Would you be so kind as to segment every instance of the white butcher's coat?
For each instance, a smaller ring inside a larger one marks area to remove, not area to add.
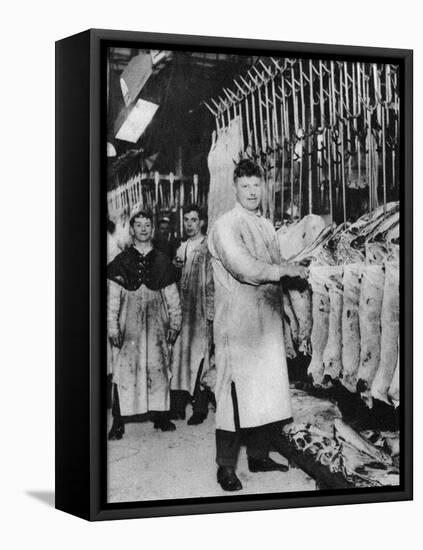
[[[289,418],[292,414],[283,332],[283,305],[280,283],[268,283],[279,275],[280,253],[275,231],[271,223],[259,214],[251,213],[238,204],[233,209],[222,216],[215,222],[207,241],[212,258],[215,292],[214,336],[217,377],[215,392],[217,404],[216,417],[216,428],[235,432],[234,415],[231,394],[231,382],[235,382],[240,424],[241,428],[254,427]]]

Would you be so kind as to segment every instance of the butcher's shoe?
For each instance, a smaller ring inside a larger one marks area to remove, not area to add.
[[[269,457],[261,459],[256,459],[248,456],[248,466],[250,471],[255,473],[260,472],[278,471],[287,472],[289,469],[289,467],[283,464],[278,463],[273,460]]]
[[[206,414],[197,412],[194,412],[193,414],[187,422],[188,425],[198,425],[202,423],[203,423],[207,416]]]
[[[233,467],[219,466],[217,473],[217,480],[220,485],[224,491],[237,491],[242,490],[242,485],[240,481],[236,475]]]
[[[155,429],[159,429],[162,431],[175,431],[176,429],[176,425],[171,422],[167,419],[159,419],[161,420],[156,420],[154,423],[154,427]]]
[[[122,421],[114,419],[113,424],[108,434],[108,440],[118,440],[122,439],[125,430],[124,429],[124,425]]]

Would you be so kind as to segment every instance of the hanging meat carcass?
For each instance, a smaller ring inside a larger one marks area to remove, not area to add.
[[[351,243],[352,248],[365,250],[366,264],[363,264],[361,289],[359,309],[360,335],[360,364],[357,376],[357,389],[368,406],[372,406],[371,386],[380,362],[382,301],[384,293],[384,264],[391,254],[392,242],[398,235],[399,218],[398,203],[391,203],[385,217],[378,213]]]
[[[343,298],[343,266],[335,266],[330,268],[330,274],[328,283],[329,293],[329,329],[328,340],[323,355],[324,372],[323,373],[323,380],[328,383],[339,378],[340,373],[342,369],[342,320]]]
[[[290,288],[289,293],[291,304],[296,317],[298,321],[299,330],[298,335],[298,353],[305,355],[309,355],[312,353],[311,338],[313,324],[312,301],[312,295],[308,286],[303,288]],[[333,264],[332,252],[327,245],[328,242],[333,235],[333,228],[330,226],[324,228],[313,242],[291,259],[291,261],[300,262],[305,264],[320,265],[324,266]]]
[[[314,241],[292,259],[294,261],[315,266],[335,266],[335,253],[337,240],[342,232],[344,226],[340,226],[336,228],[329,226],[323,229]],[[313,324],[312,301],[312,296],[308,287],[302,290],[291,289],[289,291],[292,306],[298,320],[299,328],[299,343],[298,352],[304,354],[312,354],[312,347],[310,341]],[[327,279],[328,284],[331,281]]]
[[[360,335],[359,312],[360,287],[362,267],[362,264],[359,263],[355,264],[349,264],[344,266],[343,286],[344,290],[343,299],[342,322],[342,376],[341,383],[351,392],[356,392],[357,373],[360,361]]]
[[[293,342],[297,345],[299,354],[310,354],[310,337],[312,324],[311,307],[311,297],[308,287],[300,289],[291,287],[292,288],[285,288],[284,297],[284,304],[285,312],[289,319],[290,323],[291,333]],[[287,229],[284,225],[277,233],[282,257],[288,259],[296,255],[314,242],[325,226],[324,220],[319,216],[311,214],[306,216],[300,221],[294,224]]]
[[[208,164],[210,175],[210,181],[208,201],[208,221],[210,229],[218,217],[232,208],[235,204],[235,196],[232,185],[233,181],[233,174],[235,163],[239,161],[241,153],[244,149],[242,135],[242,129],[240,117],[235,117],[226,128],[220,128],[218,132],[213,132],[213,142],[208,157]]]
[[[372,401],[370,393],[370,388],[380,361],[381,337],[381,318],[385,273],[384,265],[373,265],[363,265],[359,306],[360,338],[360,362],[357,375],[357,389],[366,403],[371,406]]]
[[[362,285],[359,316],[361,332],[361,347],[357,389],[368,406],[372,406],[372,392],[371,387],[377,371],[382,360],[381,351],[382,347],[381,336],[381,328],[382,318],[387,318],[387,311],[394,303],[387,304],[385,314],[382,310],[382,304],[385,299],[385,265],[387,261],[389,266],[398,265],[389,261],[398,257],[399,239],[399,216],[398,203],[389,203],[385,217],[378,214],[371,224],[352,242],[352,246],[356,248],[364,246],[366,262],[362,272]],[[391,267],[387,267],[391,273]]]
[[[387,262],[385,265],[385,279],[381,318],[381,353],[380,362],[371,387],[371,395],[375,398],[390,404],[388,393],[393,378],[397,363],[398,353],[399,323],[399,264],[395,262]]]
[[[390,386],[388,392],[388,397],[390,401],[391,401],[395,408],[397,408],[400,402],[400,361],[399,344],[398,340],[398,351],[397,362],[393,378]]]
[[[298,321],[292,307],[291,301],[288,292],[284,290],[283,293],[283,297],[284,313],[286,321],[288,324],[287,330],[290,330],[292,340],[295,345],[298,345],[299,337],[299,326]]]
[[[310,275],[309,280],[312,290],[312,316],[313,322],[311,336],[312,357],[307,373],[314,386],[321,386],[323,382],[324,373],[323,354],[328,340],[329,330],[329,294],[327,285],[330,274],[328,270],[327,266],[312,266],[310,269]]]
[[[290,328],[289,319],[285,316],[284,315],[283,325],[284,335],[285,353],[287,358],[289,359],[293,359],[296,355],[295,346],[292,338],[292,334]]]
[[[311,355],[311,345],[310,340],[313,322],[312,311],[312,303],[310,290],[308,286],[302,290],[292,289],[289,290],[290,301],[292,308],[298,322],[298,352],[304,355]]]

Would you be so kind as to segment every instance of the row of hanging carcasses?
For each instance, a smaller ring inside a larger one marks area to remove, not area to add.
[[[262,166],[265,186],[261,208],[262,214],[273,222],[283,219],[283,214],[288,211],[293,218],[297,209],[300,219],[305,212],[328,211],[333,219],[345,221],[356,216],[355,201],[350,201],[351,189],[360,195],[360,205],[366,200],[370,211],[390,200],[397,200],[399,187],[400,103],[398,66],[388,64],[327,60],[262,57],[244,74],[236,77],[232,89],[224,88],[220,97],[205,104],[215,118],[218,136],[225,141],[234,136],[234,126],[240,126],[243,143],[242,154],[253,159]]]
[[[399,400],[399,203],[388,203],[385,208],[380,208],[360,218],[348,227],[344,224],[337,227],[329,226],[322,229],[323,220],[317,216],[307,216],[295,225],[279,234],[282,255],[288,260],[285,250],[291,255],[288,259],[310,265],[309,287],[304,288],[284,288],[285,338],[287,356],[293,358],[300,354],[312,356],[307,373],[315,387],[330,387],[335,380],[339,380],[350,392],[358,392],[370,408],[375,398],[397,407]],[[292,254],[297,242],[298,251]]]

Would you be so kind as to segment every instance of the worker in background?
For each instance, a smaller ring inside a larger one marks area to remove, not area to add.
[[[175,258],[176,252],[178,247],[178,243],[172,234],[172,230],[169,216],[161,216],[159,219],[157,233],[153,239],[153,244],[156,249],[162,252],[172,260]]]
[[[292,418],[291,402],[283,332],[283,306],[280,279],[284,277],[307,277],[307,269],[298,265],[282,262],[275,231],[271,223],[259,213],[263,185],[261,170],[252,160],[243,160],[234,168],[233,187],[237,203],[234,208],[220,217],[214,224],[209,234],[208,243],[212,258],[215,290],[214,337],[217,380],[215,389],[216,403],[216,443],[217,481],[225,491],[241,491],[242,485],[235,473],[242,435],[246,440],[249,471],[253,472],[288,471],[288,466],[274,461],[268,456],[271,446],[281,449],[281,426]]]
[[[203,387],[202,381],[210,369],[210,357],[212,337],[213,303],[213,274],[207,244],[207,240],[203,232],[205,221],[202,210],[197,205],[191,205],[184,209],[183,219],[184,229],[187,238],[178,249],[175,260],[175,264],[181,271],[181,278],[179,282],[179,287],[182,311],[182,327],[173,349],[172,362],[171,401],[171,419],[185,419],[185,411],[188,400],[192,399],[193,413],[188,422],[189,426],[203,423],[208,413],[209,391]]]

